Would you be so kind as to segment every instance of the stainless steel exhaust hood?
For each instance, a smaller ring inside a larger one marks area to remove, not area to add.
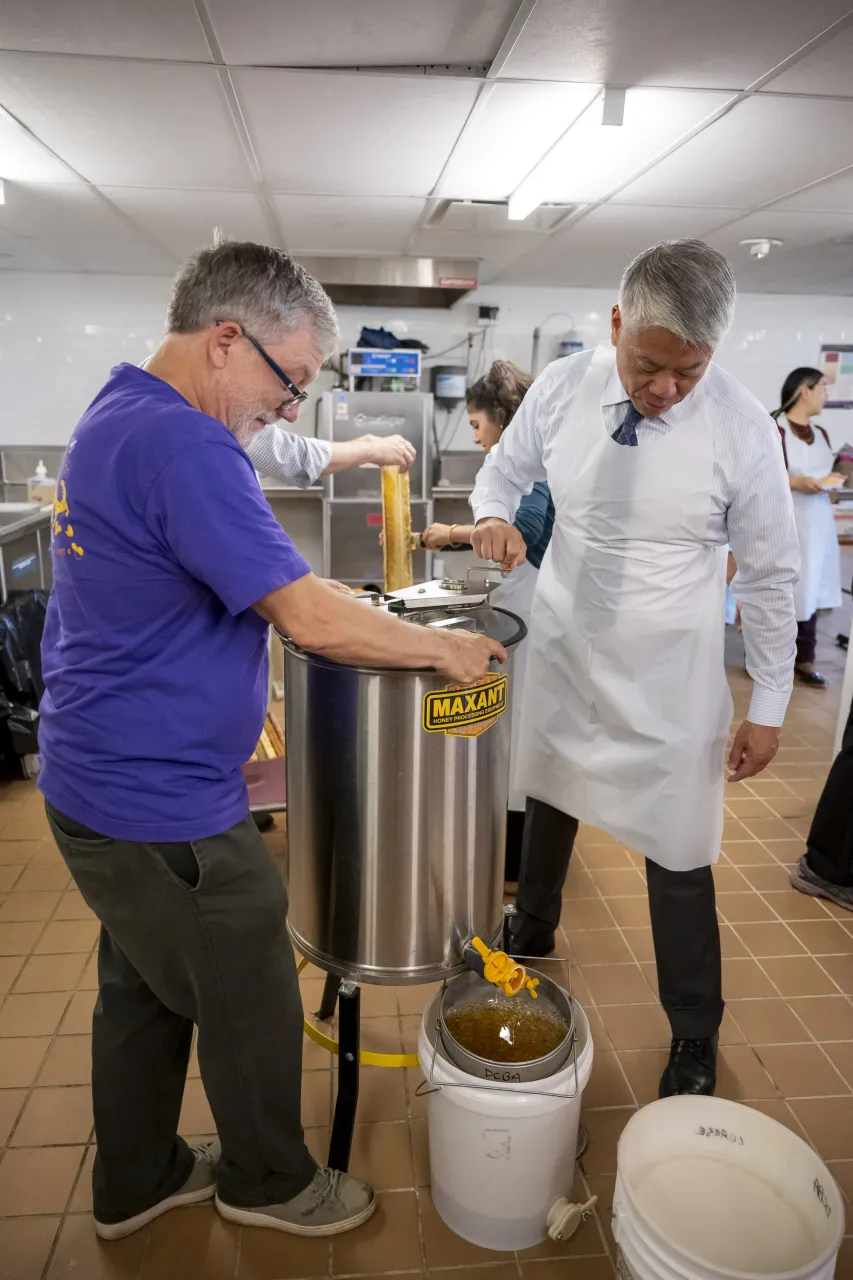
[[[320,281],[334,302],[339,305],[360,305],[447,308],[478,285],[478,261],[469,259],[439,259],[408,257],[383,258],[357,257],[300,257],[301,264]]]

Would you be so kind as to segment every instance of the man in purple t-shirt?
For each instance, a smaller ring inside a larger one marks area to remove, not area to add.
[[[42,643],[45,692],[41,712],[42,788],[54,837],[85,899],[101,921],[98,1000],[93,1021],[93,1096],[98,1149],[93,1175],[95,1228],[107,1240],[129,1235],[169,1208],[212,1197],[224,1218],[304,1235],[332,1235],[364,1222],[375,1208],[368,1185],[316,1165],[305,1147],[300,1120],[302,1011],[294,960],[285,929],[286,895],[274,863],[251,818],[241,769],[260,737],[266,709],[268,624],[272,622],[306,649],[365,666],[434,667],[463,684],[473,682],[503,650],[484,637],[412,626],[362,605],[318,580],[269,510],[244,447],[268,422],[296,419],[299,403],[338,339],[334,308],[318,283],[281,251],[260,245],[225,243],[194,255],[175,281],[168,312],[167,336],[145,369],[118,365],[74,431],[59,477],[53,532],[54,584]],[[176,1134],[194,1025],[198,1026],[198,1062],[220,1139],[212,1146],[191,1148]]]

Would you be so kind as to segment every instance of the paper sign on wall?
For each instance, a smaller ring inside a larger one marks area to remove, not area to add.
[[[825,345],[821,347],[821,370],[827,381],[827,393],[826,408],[853,408],[853,345],[836,344],[831,346]]]

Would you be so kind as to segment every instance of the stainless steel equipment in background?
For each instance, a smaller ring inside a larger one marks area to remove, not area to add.
[[[287,751],[289,925],[296,949],[328,972],[371,983],[412,984],[442,979],[463,970],[463,947],[476,934],[492,942],[500,932],[503,909],[503,862],[510,748],[510,695],[514,648],[525,635],[525,625],[513,615],[482,603],[436,603],[453,595],[429,584],[404,591],[390,606],[413,625],[462,626],[491,636],[506,646],[510,657],[473,689],[458,690],[435,672],[358,669],[305,653],[285,639],[285,712]]]
[[[433,398],[431,394],[399,392],[351,392],[340,390],[324,393],[318,404],[317,436],[332,441],[349,441],[364,435],[402,435],[413,443],[418,455],[410,476],[412,527],[419,532],[432,522],[432,442]],[[379,467],[362,467],[324,477],[323,516],[323,575],[355,587],[382,586],[382,554],[378,537],[382,526],[381,473]],[[432,554],[420,550],[412,556],[415,581],[430,578]]]
[[[34,503],[5,501],[0,504],[0,603],[5,604],[10,594],[39,588],[46,589],[52,585],[52,565],[50,552],[52,509]]]
[[[9,445],[0,447],[0,481],[3,503],[27,502],[27,480],[34,475],[39,461],[43,461],[49,476],[54,477],[58,475],[65,453],[65,446],[48,445],[35,447]]]

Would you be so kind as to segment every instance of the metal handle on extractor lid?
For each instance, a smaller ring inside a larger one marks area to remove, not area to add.
[[[528,977],[524,966],[514,961],[504,952],[491,950],[479,937],[475,937],[464,949],[463,956],[468,967],[504,991],[507,996],[515,995],[521,988],[526,988],[534,999],[539,997],[536,989],[540,979]]]

